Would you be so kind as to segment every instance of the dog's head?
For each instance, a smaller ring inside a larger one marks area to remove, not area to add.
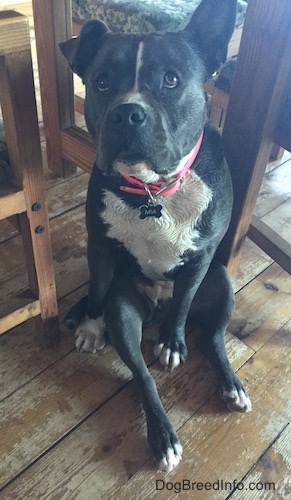
[[[155,181],[162,176],[166,177],[177,170],[182,159],[188,155],[194,146],[204,126],[206,118],[204,84],[206,80],[220,65],[225,59],[228,43],[234,26],[236,11],[236,0],[202,0],[185,29],[178,32],[139,34],[114,34],[109,32],[104,24],[97,20],[90,20],[84,24],[79,37],[62,43],[61,48],[71,67],[82,79],[86,87],[85,112],[87,127],[95,142],[97,150],[97,162],[100,169],[109,175],[119,172],[138,177],[147,182]]]

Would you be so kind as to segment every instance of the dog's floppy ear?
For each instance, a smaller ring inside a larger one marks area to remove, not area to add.
[[[185,28],[192,40],[202,53],[205,60],[208,76],[214,73],[225,60],[227,53],[227,46],[231,37],[235,24],[237,4],[237,0],[203,0],[194,12],[189,23]]]
[[[101,40],[103,36],[108,30],[105,24],[98,20],[90,20],[85,22],[81,30],[79,37],[75,37],[59,44],[61,51],[66,58],[72,70],[82,78],[84,77],[87,68],[93,58],[96,54]]]

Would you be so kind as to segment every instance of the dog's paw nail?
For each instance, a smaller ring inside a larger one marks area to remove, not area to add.
[[[183,449],[182,445],[180,443],[176,443],[174,446],[174,450],[176,455],[178,456],[180,460],[182,459]]]

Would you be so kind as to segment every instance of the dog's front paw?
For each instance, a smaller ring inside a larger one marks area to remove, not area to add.
[[[96,319],[90,319],[86,315],[79,325],[76,331],[75,338],[76,336],[76,347],[77,351],[84,351],[89,352],[96,353],[96,351],[102,349],[105,345],[105,325],[103,317],[99,317]]]
[[[181,362],[185,362],[188,353],[186,344],[183,342],[176,342],[168,346],[168,345],[164,343],[159,343],[155,345],[154,350],[154,356],[159,359],[160,362],[163,366],[172,370],[180,365]]]
[[[148,437],[149,443],[153,451],[155,457],[158,462],[158,470],[166,472],[170,472],[178,465],[182,458],[183,448],[179,441],[175,432],[169,422],[156,422],[151,429],[148,426]]]
[[[224,401],[228,409],[232,411],[241,412],[248,412],[252,410],[252,405],[250,400],[242,384],[239,379],[235,376],[234,384],[233,388],[226,388],[222,387],[220,390],[222,400]]]

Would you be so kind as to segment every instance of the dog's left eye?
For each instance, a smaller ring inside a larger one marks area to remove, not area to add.
[[[106,74],[101,74],[97,77],[96,84],[96,85],[99,91],[104,91],[108,90],[109,86],[109,82],[108,78]]]
[[[166,72],[164,77],[163,86],[165,88],[171,89],[176,87],[178,86],[180,82],[180,78],[179,77],[176,73],[172,71],[167,71],[169,72]]]

